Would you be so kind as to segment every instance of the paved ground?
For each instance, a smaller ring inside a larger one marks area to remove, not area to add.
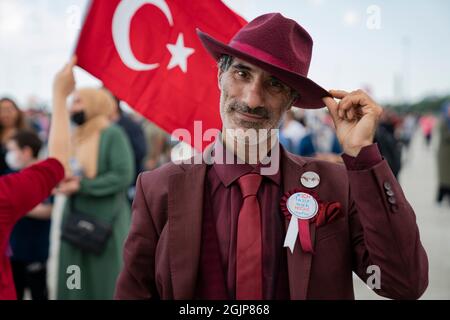
[[[399,180],[402,186],[406,196],[415,211],[423,245],[428,255],[429,263],[429,284],[428,288],[421,299],[450,299],[450,205],[448,202],[439,207],[435,202],[437,183],[436,160],[436,148],[434,144],[427,148],[421,135],[417,133],[412,143],[410,153],[404,157],[405,159],[404,166],[400,174]],[[368,289],[362,281],[355,277],[355,294],[357,299],[382,299]]]

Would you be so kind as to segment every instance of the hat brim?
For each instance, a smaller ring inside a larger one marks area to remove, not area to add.
[[[296,73],[283,68],[258,59],[246,53],[233,48],[217,40],[205,33],[197,29],[197,33],[203,45],[211,56],[217,61],[222,55],[226,54],[246,61],[266,71],[299,93],[300,97],[293,105],[305,109],[316,109],[325,107],[323,100],[324,97],[331,96],[329,92],[308,78]]]

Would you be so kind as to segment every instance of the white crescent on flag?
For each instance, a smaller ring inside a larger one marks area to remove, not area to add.
[[[173,26],[173,20],[172,15],[166,1],[162,0],[127,0],[125,1],[121,1],[117,7],[112,20],[112,33],[115,46],[122,61],[129,68],[138,71],[145,71],[154,69],[159,67],[159,63],[149,64],[145,64],[137,60],[131,49],[130,41],[129,37],[131,20],[140,7],[146,4],[152,4],[161,10],[165,15],[170,25]]]

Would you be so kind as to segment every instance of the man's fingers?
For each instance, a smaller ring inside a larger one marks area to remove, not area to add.
[[[325,97],[324,99],[323,97],[323,101],[328,108],[333,110],[337,109],[338,105],[338,104],[333,98],[329,97]]]
[[[328,109],[335,126],[337,126],[337,124],[340,120],[340,118],[338,114],[338,103],[333,99],[335,98],[328,97],[324,97],[323,100]]]
[[[344,118],[347,112],[353,105],[353,100],[351,99],[351,95],[347,95],[339,102],[338,107],[338,112],[340,117],[343,118]]]
[[[343,90],[329,90],[330,94],[336,99],[340,99],[338,104],[333,98],[327,98],[335,102],[338,106],[333,111],[337,118],[336,120],[340,120],[344,119],[352,121],[357,120],[370,111],[374,108],[365,108],[365,107],[373,104],[373,102],[369,96],[365,92],[361,90],[354,91],[350,93]]]
[[[346,92],[348,91],[340,90],[330,90],[329,92],[335,99],[339,99],[341,100],[338,104],[337,112],[336,113],[339,118],[343,119],[345,116],[345,108],[343,111],[341,107],[342,100],[346,98],[350,93]]]
[[[333,98],[329,97],[325,97],[324,99],[323,97],[323,101],[327,107],[329,111],[332,116],[332,117],[337,116],[338,104]]]
[[[333,97],[337,99],[341,99],[350,94],[346,91],[342,90],[330,90],[329,92]]]
[[[355,91],[357,92],[353,92],[342,99],[339,103],[338,107],[339,111],[339,115],[342,117],[347,114],[347,113],[350,109],[354,109],[356,108],[359,110],[354,110],[353,113],[354,116],[357,116],[359,111],[361,111],[360,109],[370,103],[368,96],[364,94],[361,92]]]
[[[357,118],[357,109],[353,108],[351,108],[346,111],[346,118],[351,121],[356,120]]]

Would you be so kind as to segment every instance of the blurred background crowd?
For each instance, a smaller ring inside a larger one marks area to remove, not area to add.
[[[74,200],[75,196],[82,203],[83,209],[91,212],[101,210],[102,199],[113,180],[100,181],[99,174],[109,170],[121,180],[113,194],[123,194],[128,200],[120,205],[113,201],[113,206],[122,207],[120,214],[129,216],[134,194],[134,185],[138,173],[156,168],[171,160],[171,150],[179,144],[167,133],[121,104],[117,99],[111,99],[112,105],[108,119],[118,131],[113,143],[99,145],[100,161],[96,184],[76,189],[65,193]],[[399,112],[392,108],[385,109],[376,134],[376,140],[383,156],[388,162],[397,177],[401,171],[403,164],[409,161],[409,150],[412,139],[417,135],[423,136],[424,147],[431,151],[431,141],[436,141],[437,150],[435,159],[438,169],[438,180],[435,187],[435,202],[450,206],[450,102],[443,102],[440,112]],[[49,256],[51,218],[53,199],[52,196],[32,211],[16,225],[10,238],[11,260],[17,292],[20,298],[24,297],[26,288],[29,288],[29,297],[35,299],[48,299],[47,276],[47,260]],[[51,115],[43,105],[34,104],[20,108],[12,98],[2,97],[0,101],[0,175],[18,171],[46,157],[46,149]],[[340,163],[342,150],[337,140],[330,115],[324,110],[314,111],[297,109],[287,113],[280,128],[280,141],[285,148],[295,154]],[[115,224],[115,228],[122,228],[122,234],[115,247],[103,254],[103,264],[100,260],[88,262],[80,258],[79,262],[85,269],[99,269],[94,273],[99,273],[105,280],[98,290],[81,296],[57,295],[60,299],[75,298],[107,298],[112,294],[116,277],[121,265],[121,244],[128,231],[129,217],[125,217],[121,224]],[[76,105],[92,101],[102,101],[88,95],[98,95],[99,89],[83,89],[76,92],[71,108],[73,126],[85,126],[91,119],[86,119],[77,124],[74,116]],[[102,167],[101,161],[111,162],[118,159],[126,159],[123,153],[129,153],[130,163]],[[73,255],[69,260],[73,263],[74,256],[81,255],[62,245],[59,258],[62,265],[66,254]],[[72,160],[92,157],[94,152],[88,148],[80,148],[82,155]],[[105,292],[104,283],[109,281],[109,294]],[[83,193],[89,193],[90,197],[83,202]],[[122,134],[125,144],[117,143]],[[105,277],[110,271],[115,269],[110,275]],[[76,164],[72,163],[72,168],[76,168]],[[65,286],[63,279],[59,282]]]
[[[318,41],[312,71],[325,87],[357,88],[366,86],[361,81],[369,81],[377,94],[372,96],[386,108],[375,136],[380,150],[401,183],[416,212],[425,246],[430,257],[430,287],[431,297],[450,298],[449,219],[450,207],[450,85],[448,78],[448,44],[427,42],[448,37],[448,2],[436,0],[428,7],[404,1],[379,3],[385,18],[380,31],[370,31],[357,13],[364,11],[372,3],[367,1],[347,1],[348,7],[355,8],[344,13],[344,25],[338,27],[333,19],[340,5],[325,0],[291,1],[230,1],[224,1],[248,20],[264,12],[280,11],[311,28]],[[122,265],[122,244],[128,232],[136,178],[139,173],[157,168],[170,161],[173,148],[189,148],[153,123],[137,114],[123,102],[117,100],[104,89],[77,90],[69,102],[74,127],[83,128],[73,134],[74,148],[71,167],[76,178],[65,182],[58,188],[68,198],[63,211],[72,207],[101,216],[108,214],[114,223],[114,235],[102,256],[89,255],[60,242],[61,222],[57,224],[57,196],[52,196],[19,221],[11,234],[9,251],[18,299],[112,299],[116,277]],[[49,65],[53,72],[67,56],[79,30],[60,28],[68,14],[75,16],[86,7],[87,0],[76,0],[77,6],[69,6],[72,2],[62,1],[51,5],[45,0],[37,1],[45,10],[39,11],[29,23],[21,22],[19,7],[32,8],[31,2],[0,0],[0,175],[19,171],[46,157],[49,128],[52,107],[49,102],[51,79],[55,73],[47,70]],[[293,110],[286,114],[280,129],[280,141],[287,150],[295,154],[341,163],[342,149],[337,140],[331,118],[325,110]],[[82,278],[89,290],[66,290],[67,265],[78,264],[84,274],[89,274],[91,278]],[[39,30],[38,39],[46,32],[55,32],[58,45],[39,40],[25,44],[17,41],[31,30]],[[419,13],[432,29],[415,30],[415,20],[401,15],[407,13]],[[77,169],[80,161],[91,170],[84,174],[90,179],[83,179]],[[30,59],[30,72],[14,59],[26,60]],[[82,84],[99,84],[79,73]],[[394,95],[386,94],[391,86],[387,78],[393,79]],[[378,52],[388,49],[395,58],[384,56]],[[29,90],[44,96],[30,98]],[[404,31],[400,26],[401,22],[409,25]],[[333,32],[339,33],[341,37],[334,37]],[[10,51],[9,46],[20,49]],[[48,272],[49,265],[55,273]],[[363,294],[359,297],[373,298]],[[34,23],[39,27],[28,27]],[[395,61],[401,66],[398,70]]]

